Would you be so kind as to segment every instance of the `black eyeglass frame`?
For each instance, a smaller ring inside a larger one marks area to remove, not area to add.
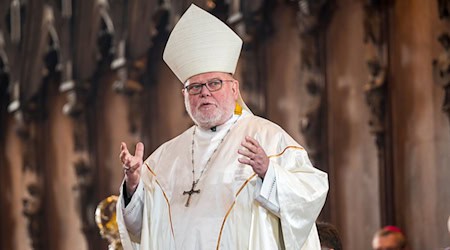
[[[224,82],[233,82],[236,80],[228,80],[216,79],[212,79],[202,83],[195,83],[182,87],[191,95],[197,95],[201,93],[204,86],[205,87],[211,92],[214,92],[219,91],[222,87]],[[214,84],[212,83],[220,83],[218,88],[211,88],[210,84]],[[195,90],[193,89],[196,88],[198,88]],[[195,91],[193,92],[192,92],[193,90]]]

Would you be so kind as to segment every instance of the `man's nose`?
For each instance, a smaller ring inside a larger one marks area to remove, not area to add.
[[[211,94],[210,90],[205,86],[207,85],[203,85],[200,93],[201,96],[210,96]]]

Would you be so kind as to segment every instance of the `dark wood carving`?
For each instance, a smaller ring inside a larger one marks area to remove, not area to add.
[[[5,39],[8,52],[12,62],[10,76],[8,112],[12,114],[15,120],[16,133],[23,143],[22,158],[23,163],[22,168],[24,191],[22,198],[23,206],[22,212],[26,219],[28,232],[31,242],[32,249],[45,249],[45,242],[43,218],[44,187],[43,166],[45,161],[41,158],[42,154],[40,144],[43,138],[44,105],[43,98],[41,97],[43,77],[42,73],[46,67],[43,59],[46,54],[48,34],[45,32],[37,33],[25,31],[46,29],[51,23],[51,12],[45,9],[42,1],[35,1],[26,3],[13,0],[7,14],[9,32]],[[32,13],[26,10],[30,9],[36,10]]]
[[[37,167],[37,166],[26,165],[26,169],[24,170],[25,182],[26,187],[23,199],[23,213],[27,219],[27,227],[29,235],[31,239],[31,247],[36,250],[41,249],[45,249],[43,245],[43,239],[42,235],[43,227],[43,185],[43,178],[41,174],[30,168]],[[25,143],[31,143],[36,144],[36,138],[30,137],[23,141]],[[29,150],[24,156],[28,158],[33,156],[36,157],[36,152]],[[36,145],[30,146],[32,147]]]
[[[450,1],[448,0],[436,0],[438,1],[438,5],[439,17],[440,19],[444,19],[448,20],[450,17]]]
[[[384,41],[382,29],[382,18],[383,18],[381,14],[382,10],[382,0],[365,0],[364,9],[364,23],[363,21],[364,27],[364,42],[367,44],[372,44],[377,46],[381,46]]]
[[[9,35],[5,39],[11,62],[10,81],[11,85],[10,94],[10,102],[7,109],[14,117],[16,130],[23,146],[22,160],[23,164],[22,168],[24,191],[22,199],[23,203],[23,215],[25,216],[32,249],[47,249],[44,219],[44,204],[45,200],[44,173],[45,155],[43,151],[45,147],[45,122],[46,116],[45,109],[44,80],[54,69],[51,64],[54,50],[48,46],[56,44],[51,41],[50,29],[53,23],[53,11],[45,5],[43,1],[38,0],[29,2],[19,1],[12,1],[7,18],[10,25]]]
[[[23,214],[26,218],[27,224],[28,234],[31,240],[31,247],[36,250],[45,249],[43,240],[45,239],[43,232],[43,209],[44,191],[42,171],[42,159],[40,159],[42,152],[38,152],[39,145],[42,141],[43,130],[41,117],[43,116],[43,110],[42,103],[31,101],[26,103],[21,101],[18,95],[14,94],[8,110],[15,118],[16,131],[23,145],[23,153],[22,157],[23,165],[22,169],[24,189],[24,193],[22,198],[23,206]],[[16,83],[15,88],[19,85]]]
[[[444,90],[444,100],[442,106],[443,111],[446,113],[450,122],[450,34],[450,26],[448,25],[450,22],[450,17],[449,13],[450,7],[450,0],[438,0],[439,14],[440,19],[447,24],[446,28],[441,33],[438,38],[440,44],[444,50],[442,52],[433,62],[433,66],[434,76],[435,82],[441,86]]]
[[[312,99],[311,104],[307,109],[307,114],[301,119],[300,130],[305,137],[309,155],[313,163],[326,171],[326,165],[322,158],[325,148],[323,148],[323,141],[326,136],[324,133],[325,122],[324,118],[325,100],[324,53],[324,29],[328,21],[328,8],[326,0],[300,0],[298,3],[298,23],[301,45],[300,57],[301,55],[300,81],[306,88],[306,92]]]
[[[14,88],[15,88],[8,111],[13,114],[15,121],[16,131],[22,143],[23,147],[22,162],[23,160],[22,171],[23,177],[24,193],[22,197],[23,207],[22,213],[26,217],[28,233],[31,240],[31,247],[36,250],[45,249],[43,246],[43,206],[43,179],[41,165],[42,161],[38,161],[39,155],[37,151],[39,141],[39,137],[43,131],[38,117],[42,116],[43,109],[40,103],[34,102],[23,102],[18,94],[19,84],[15,83]]]
[[[371,116],[369,122],[372,134],[376,135],[376,143],[378,149],[383,149],[384,143],[381,137],[385,130],[386,102],[386,70],[380,61],[375,58],[367,61],[367,66],[369,70],[369,81],[365,84],[364,89],[366,96],[366,101],[369,106],[371,112]],[[377,136],[380,135],[380,138]]]
[[[125,6],[113,5],[112,11],[114,15],[122,17],[116,28],[116,57],[110,67],[117,72],[117,79],[113,86],[114,90],[119,93],[124,94],[128,100],[128,108],[129,129],[131,133],[136,133],[141,130],[142,112],[138,112],[141,104],[143,85],[142,78],[144,73],[147,68],[147,53],[152,45],[152,39],[157,33],[154,20],[154,14],[156,13],[158,5],[157,1],[126,1]]]
[[[40,158],[43,156],[39,146],[43,142],[44,130],[43,125],[44,109],[42,99],[33,99],[27,102],[23,101],[16,92],[19,85],[17,82],[15,85],[16,90],[13,94],[13,98],[8,110],[15,118],[16,131],[22,142],[23,147],[23,153],[22,157],[23,165],[22,172],[25,189],[22,200],[23,202],[23,213],[27,220],[28,233],[31,240],[32,249],[45,249],[43,243],[43,222],[42,218],[43,212],[44,188],[43,183],[43,165],[44,159]]]
[[[215,15],[222,18],[226,22],[235,30],[244,41],[240,59],[241,70],[242,72],[243,89],[246,93],[246,103],[255,114],[262,116],[266,116],[266,85],[266,80],[265,43],[267,39],[273,31],[273,25],[268,14],[272,8],[273,2],[269,1],[233,1],[227,5],[224,1],[215,1],[214,9],[210,11]]]
[[[76,183],[73,188],[76,199],[77,211],[81,221],[82,231],[88,244],[88,249],[101,249],[98,232],[94,219],[94,211],[99,199],[97,191],[94,187],[94,180],[99,172],[96,164],[95,151],[96,145],[93,139],[96,137],[95,130],[95,95],[97,88],[98,75],[112,57],[112,21],[108,14],[108,1],[74,1],[64,0],[68,3],[63,3],[63,12],[61,16],[62,28],[61,42],[64,46],[61,52],[62,80],[60,91],[66,94],[67,101],[63,107],[63,113],[71,117],[73,122],[74,155],[73,166],[76,176]],[[66,7],[72,1],[72,8]]]
[[[142,119],[142,112],[140,112],[141,98],[143,87],[141,82],[141,78],[146,66],[145,58],[131,63],[127,66],[124,66],[117,69],[117,79],[113,85],[114,90],[118,93],[123,94],[127,97],[128,101],[128,114],[129,132],[133,134],[137,133],[138,131],[142,131],[140,127]]]
[[[69,115],[73,120],[74,157],[73,165],[76,176],[76,183],[73,188],[74,193],[76,200],[77,211],[81,221],[82,229],[88,243],[90,249],[96,249],[96,240],[97,233],[93,220],[96,198],[93,180],[96,172],[91,155],[89,151],[92,147],[89,140],[90,133],[89,129],[88,108],[89,84],[85,83],[82,86],[82,83],[66,82],[63,91],[67,96],[68,101],[63,107],[64,114]]]
[[[158,3],[161,1],[153,0],[139,0],[135,1],[126,1],[126,6],[125,11],[126,21],[125,26],[127,30],[127,50],[126,54],[128,59],[133,62],[145,58],[149,48],[152,46],[152,40],[156,33],[154,18],[155,13],[158,9]],[[132,66],[136,69],[136,64]]]
[[[306,89],[306,93],[310,99],[309,105],[305,109],[305,114],[301,119],[299,126],[300,130],[304,136],[309,155],[313,164],[333,176],[332,169],[328,168],[327,151],[327,141],[326,96],[325,67],[325,30],[331,17],[333,6],[333,1],[323,0],[297,0],[299,36],[300,40],[300,82]],[[320,216],[321,220],[331,221],[333,216],[331,207],[335,206],[335,201],[331,194],[324,207]]]
[[[171,19],[176,17],[170,15],[170,13],[176,13],[174,10],[170,11],[170,8],[174,8],[174,1],[168,6],[163,5],[157,8],[154,18],[155,28],[155,34],[152,41],[152,45],[147,54],[147,61],[145,74],[142,77],[145,91],[140,94],[142,98],[142,104],[145,108],[145,112],[142,112],[142,129],[141,131],[142,139],[145,143],[147,149],[151,152],[161,145],[162,140],[160,131],[163,127],[161,123],[153,122],[159,114],[161,108],[158,104],[158,97],[159,95],[157,90],[161,84],[165,85],[158,80],[159,76],[159,72],[161,72],[161,65],[164,64],[162,57],[163,51],[171,30],[169,30],[169,24]]]
[[[11,176],[12,164],[8,162],[5,150],[1,150],[0,153],[0,175],[0,201],[1,199],[0,208],[0,232],[0,249],[14,249],[12,239],[2,232],[14,231],[15,229],[14,221],[12,211],[13,211],[12,207],[10,194],[12,193],[11,187],[13,182]],[[6,108],[10,97],[8,90],[10,86],[9,75],[9,63],[5,48],[5,40],[2,32],[0,30],[0,122],[1,120],[0,126],[0,148],[5,149],[8,147],[6,140],[7,136],[7,130],[8,126],[6,121],[8,121]]]
[[[379,168],[379,185],[381,225],[396,224],[395,215],[394,178],[394,173],[391,152],[390,121],[388,99],[389,95],[388,91],[386,78],[387,72],[387,38],[386,34],[387,30],[387,11],[388,6],[387,1],[381,0],[365,0],[364,5],[364,41],[366,45],[366,51],[367,65],[369,72],[368,81],[364,86],[366,101],[370,111],[370,115],[369,124],[371,133],[375,136]]]

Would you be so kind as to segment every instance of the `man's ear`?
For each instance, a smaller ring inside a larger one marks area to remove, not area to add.
[[[182,87],[181,91],[183,96],[185,95],[187,90],[186,89],[185,87],[188,85],[189,79],[187,80],[183,83],[182,82]]]
[[[233,95],[236,101],[238,99],[239,95],[239,82],[238,80],[234,80],[233,83],[232,87]]]

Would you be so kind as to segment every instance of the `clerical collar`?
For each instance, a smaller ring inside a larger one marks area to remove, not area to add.
[[[238,119],[240,115],[238,115],[234,114],[230,119],[223,124],[211,127],[210,129],[203,129],[201,130],[213,132],[217,132],[223,129],[223,128],[227,128],[232,124]]]

